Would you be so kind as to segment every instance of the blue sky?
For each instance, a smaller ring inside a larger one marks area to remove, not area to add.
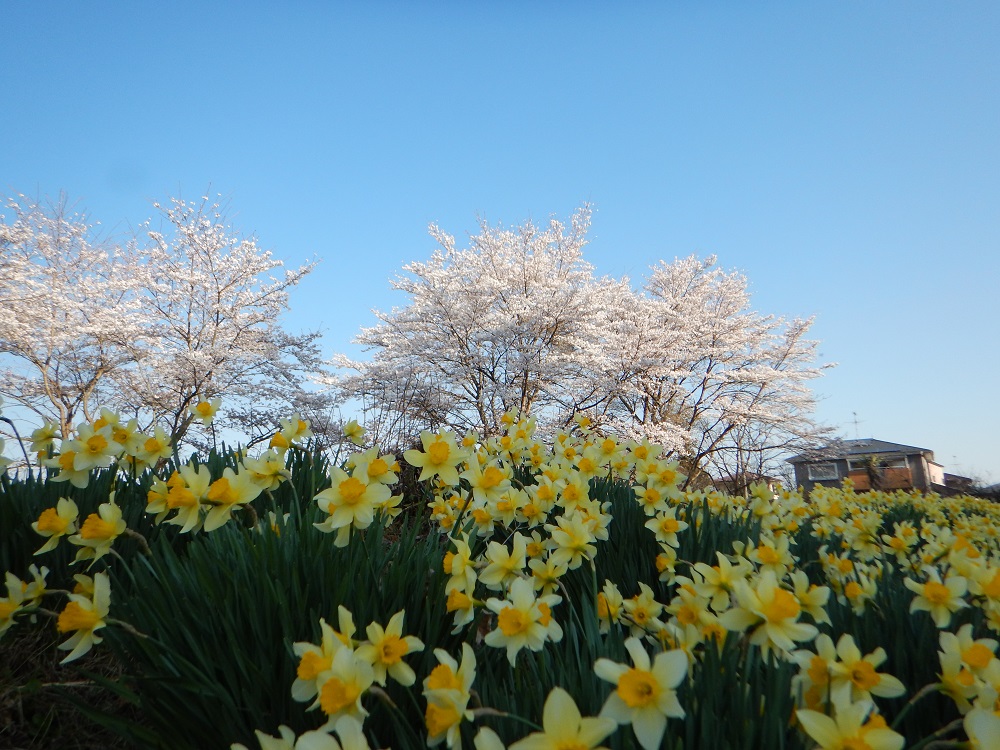
[[[815,316],[823,361],[840,363],[817,384],[820,417],[848,437],[869,436],[933,449],[947,470],[1000,481],[995,434],[1000,421],[998,331],[1000,316],[1000,5],[993,2],[692,3],[429,2],[425,3],[75,3],[38,1],[0,4],[0,70],[5,114],[0,118],[0,191],[47,195],[65,191],[111,231],[126,231],[152,214],[151,200],[219,192],[230,200],[233,222],[291,265],[319,258],[317,270],[293,293],[289,328],[323,328],[326,352],[347,351],[358,328],[375,322],[369,310],[406,303],[387,283],[405,262],[427,257],[434,247],[425,230],[430,221],[462,238],[480,217],[507,224],[569,214],[584,201],[596,208],[587,257],[601,274],[640,276],[658,259],[712,254],[750,278],[756,310],[787,316]]]

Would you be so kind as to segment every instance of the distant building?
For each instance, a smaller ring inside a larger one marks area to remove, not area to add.
[[[934,453],[929,449],[868,438],[864,439],[842,440],[816,451],[788,459],[794,468],[796,483],[808,493],[816,486],[840,486],[844,479],[851,479],[857,491],[869,491],[874,483],[877,489],[889,491],[900,489],[947,493],[944,468],[934,460]]]

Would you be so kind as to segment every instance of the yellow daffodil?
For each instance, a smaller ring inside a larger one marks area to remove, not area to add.
[[[617,689],[608,696],[599,716],[614,719],[619,724],[631,724],[639,744],[646,750],[654,750],[660,746],[668,718],[682,718],[685,713],[678,700],[675,690],[684,679],[688,669],[688,658],[682,650],[673,650],[657,654],[652,662],[639,639],[633,637],[625,640],[625,647],[632,659],[632,668],[603,658],[594,663],[594,671],[598,677],[615,685]]]
[[[801,606],[794,594],[780,587],[773,571],[767,569],[755,581],[753,587],[748,581],[737,581],[734,590],[735,606],[719,616],[719,621],[728,631],[750,631],[750,643],[760,647],[766,656],[773,649],[789,654],[795,647],[795,642],[810,641],[819,633],[816,627],[798,621],[801,611]]]
[[[114,502],[114,493],[110,494],[109,502],[100,505],[97,513],[90,514],[85,520],[81,526],[78,533],[68,538],[71,543],[81,547],[76,556],[74,562],[91,559],[95,562],[109,552],[114,542],[126,529],[126,523],[122,517],[122,511]]]
[[[216,398],[211,400],[205,399],[201,400],[189,407],[189,412],[194,419],[200,422],[203,426],[207,427],[211,425],[222,403],[222,398]]]
[[[600,742],[614,731],[616,723],[613,719],[605,717],[582,717],[572,697],[564,689],[557,687],[551,690],[544,705],[542,723],[543,731],[533,733],[509,746],[511,750],[591,750],[598,747]]]
[[[469,452],[458,447],[453,433],[445,431],[434,433],[423,431],[420,436],[424,451],[410,450],[404,452],[404,458],[410,465],[422,469],[417,481],[424,481],[438,476],[449,486],[459,485],[459,475],[457,467],[469,457]]]
[[[873,717],[866,722],[865,720],[871,710],[871,703],[845,704],[837,707],[835,717],[831,717],[813,710],[801,709],[796,712],[800,726],[819,746],[822,750],[846,750],[850,748],[861,748],[865,750],[901,750],[905,742],[905,738],[887,727],[880,717]]]
[[[367,628],[368,642],[359,646],[356,652],[359,658],[365,659],[372,665],[376,682],[384,686],[388,675],[405,687],[411,686],[416,680],[416,675],[412,668],[403,661],[403,656],[424,650],[424,643],[414,636],[402,636],[402,628],[406,610],[395,613],[384,630],[380,624],[373,622]]]
[[[244,470],[238,473],[234,472],[232,468],[226,467],[223,472],[223,476],[213,482],[209,487],[204,501],[210,508],[204,521],[204,531],[210,532],[220,527],[229,521],[233,510],[252,501],[258,497],[262,491],[261,487],[254,482],[250,472]]]
[[[924,569],[928,580],[921,584],[908,578],[904,579],[904,585],[916,594],[911,603],[909,612],[928,611],[938,628],[946,628],[949,624],[953,613],[970,605],[963,598],[967,590],[967,580],[960,576],[947,576],[943,582],[936,568],[930,567]]]
[[[62,537],[67,535],[74,534],[77,530],[76,522],[79,514],[78,508],[75,502],[68,498],[59,498],[55,508],[48,508],[41,513],[37,521],[31,524],[32,529],[41,536],[48,537],[48,541],[33,554],[37,555],[49,551],[55,548]]]
[[[57,629],[60,633],[74,633],[69,639],[57,647],[62,650],[71,651],[60,663],[65,663],[75,660],[89,651],[93,645],[102,641],[101,637],[95,634],[97,630],[105,627],[110,605],[110,586],[108,576],[103,573],[96,573],[93,579],[93,593],[92,598],[82,594],[70,594],[68,603],[58,616]]]
[[[344,716],[351,716],[362,723],[368,712],[362,706],[361,699],[374,682],[374,672],[370,662],[360,658],[350,648],[340,648],[334,655],[330,668],[323,672],[324,680],[319,689],[319,706],[328,718],[320,731],[328,731],[335,728],[337,721]]]
[[[434,654],[439,663],[423,681],[423,694],[428,703],[425,713],[425,724],[428,733],[427,742],[428,747],[433,747],[444,741],[450,749],[460,746],[460,726],[462,721],[472,721],[473,713],[467,708],[476,671],[476,659],[470,644],[463,643],[461,665],[442,649],[435,649]]]
[[[392,493],[388,486],[377,482],[369,483],[365,472],[361,476],[349,475],[341,469],[334,467],[331,473],[332,486],[318,493],[314,498],[319,506],[329,517],[322,522],[314,525],[325,533],[339,531],[334,544],[339,547],[347,546],[350,528],[365,529],[373,522],[376,507],[388,500]]]
[[[578,568],[584,561],[593,559],[597,552],[593,527],[580,512],[571,512],[558,517],[556,526],[547,525],[553,547],[550,556],[554,564],[565,565],[571,570]]]
[[[497,628],[486,635],[484,640],[487,645],[498,648],[506,648],[509,663],[514,666],[518,652],[524,647],[536,652],[541,650],[546,640],[557,642],[563,637],[562,629],[552,616],[552,608],[561,601],[561,597],[554,595],[543,595],[536,599],[531,582],[525,579],[517,579],[511,584],[508,599],[490,598],[485,605],[497,615]]]

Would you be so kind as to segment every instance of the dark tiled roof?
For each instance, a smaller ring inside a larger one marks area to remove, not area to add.
[[[794,463],[841,458],[859,455],[883,454],[884,453],[910,455],[916,454],[933,453],[930,449],[889,442],[872,438],[843,440],[810,454],[803,454],[789,459],[789,463]]]

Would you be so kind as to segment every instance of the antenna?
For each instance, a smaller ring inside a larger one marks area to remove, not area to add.
[[[859,432],[858,428],[859,422],[857,412],[852,412],[853,416],[853,420],[855,432],[855,439],[859,439]]]

